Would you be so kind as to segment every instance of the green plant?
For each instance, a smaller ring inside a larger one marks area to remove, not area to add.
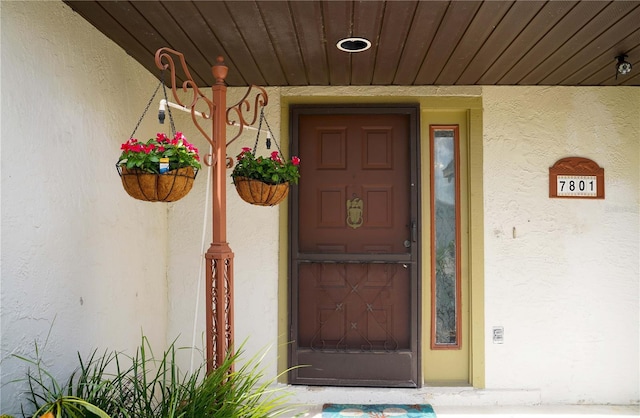
[[[78,355],[80,365],[64,385],[60,385],[52,375],[45,370],[36,344],[36,360],[19,357],[36,367],[27,373],[29,410],[36,411],[30,415],[26,413],[23,404],[23,416],[37,417],[50,412],[57,418],[205,418],[209,417],[240,418],[257,418],[276,417],[289,411],[285,407],[287,396],[280,388],[271,388],[276,379],[263,381],[260,357],[251,358],[238,369],[233,369],[241,360],[242,347],[236,352],[227,356],[219,367],[207,375],[204,362],[193,373],[184,373],[177,367],[175,342],[159,357],[154,356],[147,338],[143,337],[142,342],[132,357],[119,352],[105,352],[99,356],[95,350],[86,361]]]
[[[176,132],[174,138],[170,139],[163,133],[158,133],[156,138],[151,138],[145,143],[139,142],[136,138],[131,138],[126,142],[121,145],[122,153],[118,160],[117,165],[125,167],[128,169],[137,169],[151,173],[162,173],[172,170],[185,167],[194,167],[195,170],[201,168],[198,150],[195,146],[187,141],[185,136],[180,132]]]
[[[31,359],[20,356],[15,356],[36,368],[34,369],[28,368],[26,380],[29,389],[27,393],[28,401],[36,411],[30,416],[48,418],[58,418],[62,417],[77,418],[92,417],[109,418],[108,414],[99,407],[93,404],[88,400],[78,396],[85,386],[92,386],[98,382],[95,371],[93,380],[85,377],[75,381],[73,373],[67,385],[60,385],[54,376],[49,372],[44,367],[38,344],[36,342],[35,347],[36,359]],[[27,416],[23,405],[22,410],[23,416]],[[80,367],[86,371],[85,367]]]
[[[53,401],[48,402],[41,407],[34,415],[34,416],[42,418],[54,418],[63,417],[80,418],[96,416],[100,418],[111,418],[104,411],[92,404],[80,398],[69,396],[61,396]]]
[[[237,161],[231,176],[235,179],[237,177],[242,177],[259,180],[268,184],[279,184],[287,182],[297,184],[300,176],[299,171],[300,160],[297,156],[293,156],[290,161],[284,161],[281,155],[278,151],[273,151],[268,159],[261,156],[256,157],[251,148],[245,147],[237,157]]]

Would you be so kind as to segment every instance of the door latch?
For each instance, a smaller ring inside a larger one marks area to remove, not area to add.
[[[412,221],[411,226],[411,241],[413,242],[417,242],[417,225],[416,221]]]

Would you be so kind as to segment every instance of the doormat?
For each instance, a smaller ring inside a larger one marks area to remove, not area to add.
[[[412,418],[433,418],[437,417],[430,404],[425,404],[409,405],[395,404],[324,404],[322,412],[322,418],[332,418],[355,417],[368,418],[366,417],[377,418],[383,418],[390,417],[401,418],[405,417]]]

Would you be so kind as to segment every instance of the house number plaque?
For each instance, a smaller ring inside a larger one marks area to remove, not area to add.
[[[604,199],[604,169],[592,160],[579,157],[569,157],[557,161],[553,166],[549,168],[549,196],[553,198],[581,198]]]

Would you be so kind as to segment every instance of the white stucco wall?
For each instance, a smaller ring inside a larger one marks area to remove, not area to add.
[[[483,92],[484,114],[484,162],[486,373],[487,388],[540,388],[544,402],[629,403],[639,400],[639,317],[639,292],[640,88],[520,88],[484,87]],[[548,199],[548,170],[557,160],[569,156],[579,156],[592,159],[605,169],[605,200]],[[504,326],[505,342],[502,346],[491,344],[492,326]]]
[[[19,386],[10,381],[24,377],[24,364],[14,359],[11,354],[29,355],[38,340],[47,365],[62,381],[77,365],[76,351],[86,356],[93,348],[131,350],[138,345],[143,331],[154,347],[163,350],[166,338],[167,295],[166,274],[167,206],[136,201],[124,193],[114,166],[118,156],[120,144],[128,138],[157,83],[153,77],[123,51],[61,2],[6,2],[1,3],[2,115],[1,138],[2,151],[1,172],[2,219],[1,314],[0,413],[19,413]],[[138,131],[143,138],[156,129],[151,115]],[[41,347],[50,331],[48,345]]]

